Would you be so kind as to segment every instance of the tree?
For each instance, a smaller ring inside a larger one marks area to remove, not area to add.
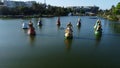
[[[6,7],[0,7],[1,16],[2,15],[8,15],[9,13],[9,9]]]
[[[114,13],[118,15],[120,14],[120,1],[115,8],[113,12]]]

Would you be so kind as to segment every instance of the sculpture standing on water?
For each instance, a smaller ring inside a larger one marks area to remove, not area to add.
[[[24,22],[22,24],[22,28],[24,29],[28,29],[28,24]]]
[[[56,25],[57,23],[57,26],[60,26],[61,25],[60,21],[60,17],[58,17],[57,21]]]
[[[40,18],[37,24],[38,26],[42,26],[42,22]]]
[[[95,34],[96,35],[100,36],[102,33],[102,27],[100,19],[99,21],[98,19],[94,26]]]
[[[29,35],[36,35],[35,28],[34,29],[33,24],[30,20],[28,32]]]
[[[71,21],[67,26],[66,30],[65,31],[65,38],[68,39],[72,39],[73,37],[73,33]]]

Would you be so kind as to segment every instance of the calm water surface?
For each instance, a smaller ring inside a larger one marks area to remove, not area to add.
[[[97,37],[94,35],[94,31],[93,27],[97,19],[91,19],[91,17],[86,16],[82,16],[80,17],[82,21],[80,22],[82,23],[80,28],[79,28],[76,26],[77,20],[79,17],[80,16],[72,16],[68,17],[61,17],[61,26],[59,27],[56,26],[56,23],[57,17],[49,18],[42,18],[43,27],[38,27],[37,24],[38,18],[26,19],[0,19],[0,68],[47,68],[94,68],[120,68],[120,22],[115,22],[100,18],[102,22],[103,32],[101,37]],[[23,30],[21,24],[22,26],[22,21],[28,23],[31,19],[34,24],[35,30],[37,35],[35,37],[31,37],[28,35],[27,34],[27,30]],[[64,31],[69,21],[73,24],[73,33],[74,37],[72,40],[68,40],[64,39]]]

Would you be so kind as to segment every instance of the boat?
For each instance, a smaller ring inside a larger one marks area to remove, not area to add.
[[[23,29],[28,29],[28,24],[27,23],[23,23],[22,26]]]
[[[73,37],[73,33],[71,32],[73,32],[71,27],[67,27],[65,31],[65,38],[68,39],[72,39]]]

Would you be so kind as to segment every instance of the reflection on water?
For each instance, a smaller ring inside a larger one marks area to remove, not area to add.
[[[79,31],[81,27],[81,26],[82,25],[78,26],[77,27]]]
[[[72,43],[72,39],[65,39],[65,42],[66,48],[68,51],[71,50]]]
[[[118,68],[120,68],[119,63],[120,65],[120,53],[119,55],[120,49],[120,45],[119,47],[120,41],[120,23],[106,20],[107,19],[102,19],[102,25],[103,31],[102,36],[95,36],[93,31],[94,31],[93,27],[95,22],[96,22],[96,19],[89,19],[89,17],[87,16],[82,16],[81,18],[83,23],[82,23],[81,27],[77,27],[76,24],[76,19],[78,19],[78,16],[70,16],[68,17],[61,17],[61,20],[62,24],[60,27],[56,25],[56,21],[57,17],[47,18],[42,18],[42,20],[43,26],[41,27],[37,26],[38,19],[27,19],[23,20],[28,23],[31,20],[32,20],[33,23],[35,28],[36,34],[36,36],[31,36],[27,35],[27,30],[23,30],[21,27],[21,19],[10,19],[2,20],[0,18],[0,32],[1,30],[0,37],[0,55],[0,67],[5,68],[5,67],[10,68],[32,68],[36,66],[36,67],[41,68],[59,68],[57,67],[66,68],[73,68],[77,67],[79,68],[83,68],[83,66],[88,66],[85,68],[95,68],[99,67],[107,68],[111,68],[111,66],[114,68],[118,66]],[[73,29],[74,38],[72,39],[64,39],[64,31],[69,21],[71,21],[72,25],[75,26]],[[62,66],[60,65],[61,63],[62,65]],[[22,52],[21,50],[22,47]],[[58,32],[57,30],[58,28]]]
[[[28,29],[23,29],[24,33],[27,34]]]
[[[100,35],[95,35],[96,41],[96,48],[98,46],[101,40],[102,34]]]
[[[77,26],[78,32],[80,32],[81,25],[79,26]]]
[[[61,29],[60,28],[60,25],[57,25],[57,30]]]
[[[56,26],[58,31],[61,30],[65,30],[65,28],[58,25]]]
[[[120,23],[118,23],[112,22],[114,23],[110,23],[110,26],[115,33],[120,33],[120,29],[119,31],[120,27]]]
[[[42,26],[38,26],[38,27],[41,31],[42,27]]]
[[[79,37],[80,36],[80,32],[81,26],[77,26],[77,36]]]
[[[30,45],[33,46],[34,46],[35,38],[35,36],[30,35],[29,37]]]

